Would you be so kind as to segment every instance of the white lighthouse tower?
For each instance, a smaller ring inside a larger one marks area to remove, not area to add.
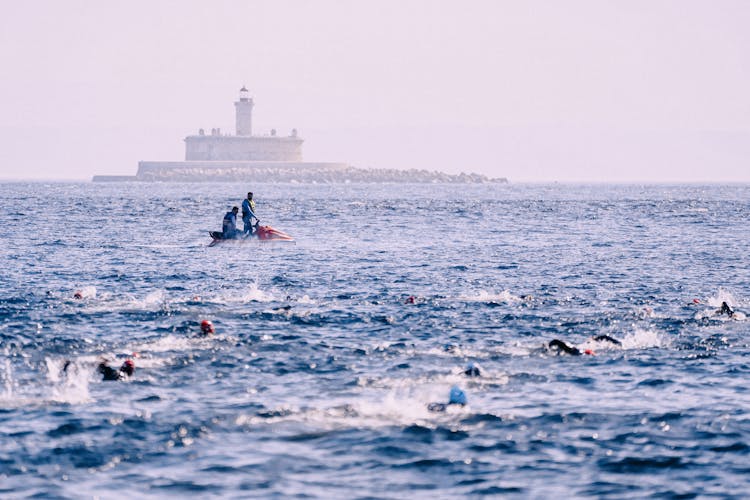
[[[240,89],[239,96],[239,100],[235,102],[236,114],[236,136],[252,136],[252,118],[253,100],[249,95],[249,91],[244,86]]]

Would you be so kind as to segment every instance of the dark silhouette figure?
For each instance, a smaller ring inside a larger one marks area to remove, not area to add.
[[[592,340],[601,342],[606,341],[618,346],[622,345],[621,341],[607,335],[600,335],[592,337]]]
[[[96,369],[102,376],[102,380],[107,381],[117,381],[124,380],[130,377],[134,374],[135,370],[134,362],[130,359],[127,359],[119,369],[112,368],[104,361],[100,362]]]
[[[548,346],[550,350],[554,351],[559,354],[564,353],[571,355],[577,356],[582,354],[578,348],[567,345],[566,343],[558,339],[554,339],[549,342]]]
[[[470,362],[471,363],[468,363],[463,373],[467,376],[472,377],[477,377],[481,376],[481,371],[478,365],[475,364]]]
[[[721,308],[718,312],[719,315],[723,315],[725,314],[730,317],[732,317],[734,313],[734,311],[725,301],[721,303]]]

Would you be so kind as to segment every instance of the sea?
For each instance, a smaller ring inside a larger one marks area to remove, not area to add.
[[[378,499],[533,498],[747,498],[750,484],[750,185],[390,184],[336,184],[0,182],[0,498],[264,498]],[[261,223],[293,235],[295,242],[244,241],[207,246],[223,215],[253,190]],[[102,380],[99,364],[117,368],[129,358],[136,366],[133,376],[120,381]],[[579,356],[548,347],[554,339],[578,350]],[[451,391],[461,391],[467,404],[449,404]],[[212,321],[215,334],[201,336],[201,321]]]

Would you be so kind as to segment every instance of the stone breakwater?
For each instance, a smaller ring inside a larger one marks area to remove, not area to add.
[[[394,169],[369,169],[357,168],[341,163],[316,163],[306,162],[303,167],[299,163],[287,162],[213,162],[209,165],[205,162],[140,162],[137,176],[94,176],[93,182],[115,182],[132,181],[155,182],[230,182],[241,181],[264,182],[305,183],[450,183],[472,184],[483,183],[507,183],[507,178],[490,178],[481,174],[463,173],[455,175],[421,169],[398,170]]]

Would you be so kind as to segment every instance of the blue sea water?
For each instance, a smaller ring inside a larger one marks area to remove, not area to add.
[[[186,498],[396,498],[745,497],[750,486],[750,324],[744,315],[750,311],[750,186],[466,185],[372,185],[3,183],[0,224],[0,498]],[[209,248],[208,230],[219,229],[224,212],[253,189],[261,221],[293,235],[297,242],[224,244]],[[101,381],[95,366],[104,357],[115,367],[128,357],[136,361],[136,375],[124,382]],[[427,404],[446,401],[453,385],[464,390],[469,404],[431,413]],[[558,355],[544,347],[553,338],[593,351],[594,355]],[[214,322],[217,334],[207,339],[197,335],[203,318]],[[738,312],[733,318],[715,313],[724,300]],[[590,340],[596,334],[621,339],[621,346]],[[481,377],[464,376],[467,363],[479,364]]]

